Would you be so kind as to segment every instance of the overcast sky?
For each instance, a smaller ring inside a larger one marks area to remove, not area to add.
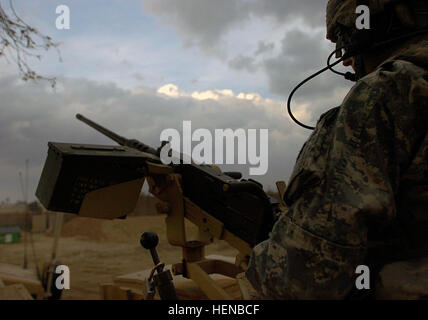
[[[167,128],[175,128],[181,131],[183,120],[192,120],[192,128],[223,129],[269,129],[269,169],[266,175],[253,177],[272,189],[275,181],[288,179],[299,151],[310,132],[292,123],[287,115],[285,101],[293,87],[310,74],[325,66],[327,56],[335,47],[325,39],[325,8],[326,0],[92,0],[14,0],[15,8],[19,15],[31,25],[60,42],[61,63],[55,51],[43,53],[42,61],[28,60],[35,70],[43,75],[58,77],[57,89],[51,90],[48,83],[28,83],[21,81],[12,59],[0,59],[0,201],[9,198],[13,201],[23,199],[19,187],[19,171],[23,171],[26,157],[30,162],[30,199],[34,199],[34,194],[46,155],[48,141],[110,144],[110,141],[75,119],[74,115],[79,112],[125,136],[136,138],[157,147],[161,131]],[[307,84],[296,96],[293,108],[298,118],[313,126],[321,113],[340,104],[351,85],[333,74],[328,73]],[[56,7],[61,4],[69,5],[71,26],[70,30],[56,30]],[[248,177],[248,166],[233,166]],[[0,0],[6,10],[8,1]]]

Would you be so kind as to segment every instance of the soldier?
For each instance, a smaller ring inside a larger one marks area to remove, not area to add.
[[[397,0],[367,1],[371,12],[371,29],[364,33],[356,27],[356,6],[363,1],[349,0],[329,0],[327,7],[327,37],[352,57],[346,60],[345,65],[352,64],[356,72],[357,82],[339,107],[330,110],[321,116],[313,133],[300,151],[284,197],[288,207],[274,226],[269,239],[254,248],[246,276],[261,297],[271,299],[332,299],[376,297],[394,287],[387,272],[394,274],[397,281],[404,278],[403,269],[415,267],[428,258],[428,233],[428,112],[428,1],[401,1]],[[370,290],[358,290],[355,285],[358,265],[367,265],[370,270]],[[401,291],[402,296],[386,295],[382,297],[417,297]],[[398,261],[410,261],[404,267],[398,263],[398,269],[391,271]]]

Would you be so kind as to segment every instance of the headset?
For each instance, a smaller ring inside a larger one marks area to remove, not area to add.
[[[287,101],[287,110],[290,117],[294,122],[305,129],[313,130],[316,128],[304,124],[295,118],[291,109],[291,101],[296,91],[309,81],[328,70],[343,77],[347,80],[355,82],[366,75],[364,67],[364,54],[374,51],[402,40],[406,40],[411,37],[428,33],[428,0],[356,0],[356,6],[364,5],[370,8],[370,23],[371,25],[369,29],[362,29],[354,28],[352,36],[352,42],[344,44],[338,41],[336,48],[328,57],[327,62],[327,66],[307,78],[298,84],[291,92]],[[343,73],[334,69],[334,66],[354,56],[357,71],[355,73],[349,72]],[[395,10],[397,4],[411,2],[412,6],[407,7],[408,9],[412,8],[411,19],[406,19],[407,16],[398,17]],[[338,58],[333,64],[331,61],[334,55]],[[386,38],[387,40],[379,41]]]

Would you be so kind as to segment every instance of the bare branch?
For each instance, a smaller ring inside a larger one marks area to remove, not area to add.
[[[54,48],[57,52],[61,62],[61,56],[58,49],[59,43],[53,41],[51,37],[44,35],[21,19],[16,12],[13,5],[12,0],[9,0],[9,5],[11,13],[8,15],[0,3],[0,57],[11,58],[16,64],[18,66],[21,77],[24,81],[31,80],[46,80],[50,82],[52,87],[54,88],[56,84],[56,78],[47,77],[40,75],[33,70],[27,62],[27,57],[34,57],[40,60],[42,56],[37,52],[43,49],[47,50]]]

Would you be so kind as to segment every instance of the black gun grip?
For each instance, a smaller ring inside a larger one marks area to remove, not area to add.
[[[144,233],[143,233],[140,239],[140,244],[146,249],[150,250],[151,255],[154,263],[157,266],[160,262],[156,249],[156,247],[159,243],[159,239],[156,233],[150,232],[146,232]]]

